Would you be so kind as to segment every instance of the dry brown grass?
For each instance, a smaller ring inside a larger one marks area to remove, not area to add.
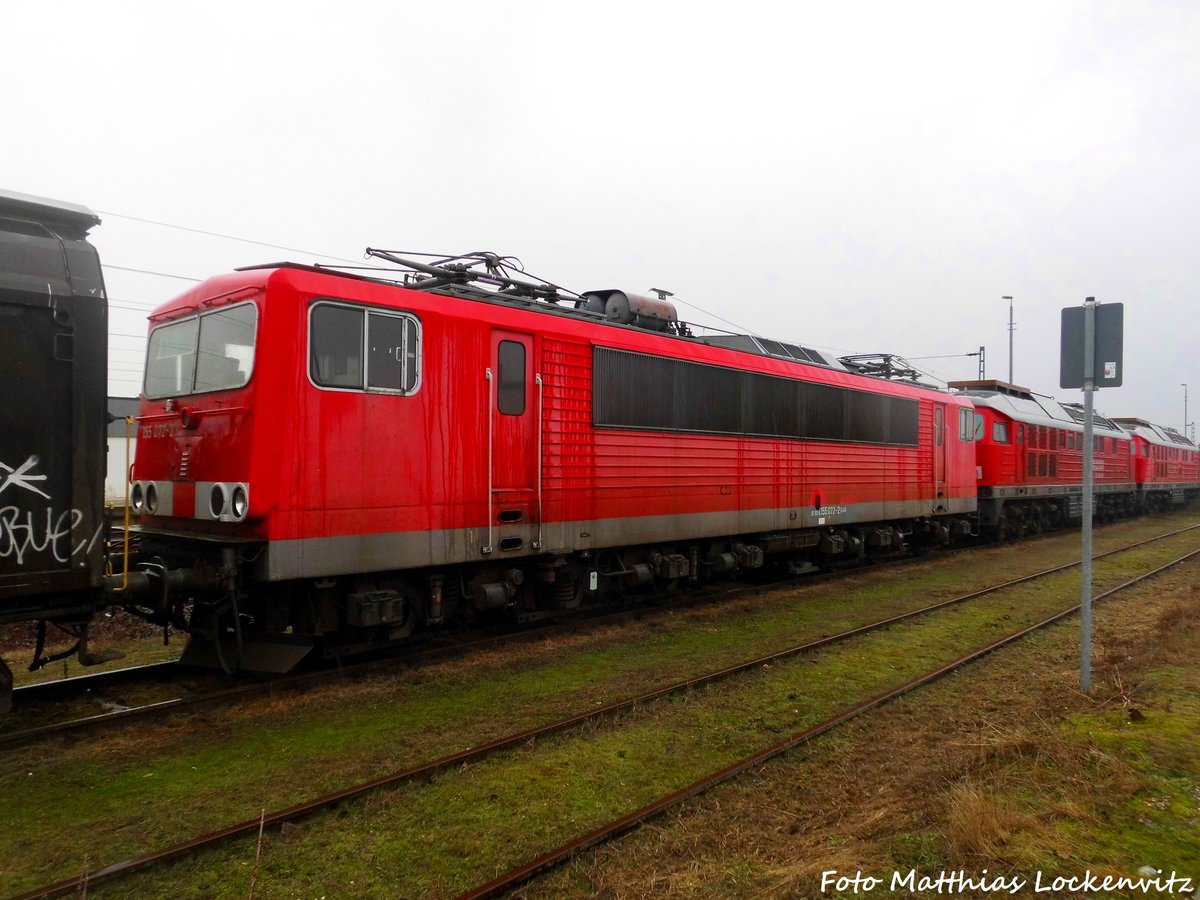
[[[949,846],[952,862],[956,864],[969,864],[981,859],[989,859],[1001,856],[1014,832],[1028,822],[997,788],[972,780],[956,784],[948,791],[945,816],[946,822],[944,835]]]

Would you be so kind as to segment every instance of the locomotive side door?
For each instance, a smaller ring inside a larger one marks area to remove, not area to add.
[[[934,412],[933,471],[935,490],[935,499],[934,506],[936,510],[944,506],[944,499],[946,495],[946,456],[947,452],[946,417],[946,408],[944,403],[934,403]]]
[[[540,377],[536,371],[533,335],[496,329],[492,331],[489,370],[489,529],[488,552],[537,548],[537,526],[540,520],[538,446],[540,423]]]

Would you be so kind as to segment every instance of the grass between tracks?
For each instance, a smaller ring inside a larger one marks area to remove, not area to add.
[[[337,787],[673,679],[748,658],[803,636],[831,632],[905,606],[923,605],[931,592],[949,596],[977,583],[1000,580],[973,560],[1006,558],[991,550],[972,557],[972,565],[877,572],[836,588],[839,598],[821,598],[815,589],[772,592],[772,597],[679,615],[631,638],[627,630],[495,653],[419,673],[168,724],[83,745],[0,756],[4,803],[0,816],[0,886],[6,893],[142,851]],[[945,614],[705,690],[440,777],[433,783],[386,792],[268,839],[257,888],[259,896],[443,895],[463,888],[554,844],[820,718],[856,697],[899,683],[941,659],[949,659],[1075,596],[1078,580],[1066,575],[1057,584]],[[102,893],[246,896],[254,847],[244,842],[157,875],[124,883]],[[1170,550],[1156,549],[1097,572],[1108,583]],[[1021,567],[1040,568],[1053,541],[1022,546]]]
[[[822,872],[881,877],[875,896],[1008,896],[1004,893],[889,890],[895,873],[937,877],[942,871],[1023,879],[1018,896],[1085,896],[1067,889],[1035,892],[1034,886],[1090,872],[1135,878],[1144,866],[1185,877],[1200,892],[1200,563],[1194,561],[1096,609],[1095,687],[1090,698],[1078,692],[1078,620],[1062,623],[935,685],[908,696],[691,804],[630,837],[581,858],[521,893],[522,898],[603,897],[805,898],[857,896],[849,890],[822,889]],[[1133,890],[1086,896],[1167,896],[1167,892]]]

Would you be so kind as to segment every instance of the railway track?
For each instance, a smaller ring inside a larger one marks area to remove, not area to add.
[[[21,898],[67,896],[82,883],[93,885],[199,852],[238,837],[260,833],[266,828],[292,822],[378,790],[428,778],[436,773],[478,762],[503,750],[533,743],[544,737],[659,700],[753,671],[798,654],[815,651],[911,619],[923,616],[1063,572],[1079,563],[1069,563],[896,615],[679,682],[491,741],[478,747],[415,766],[196,837],[163,850],[131,858],[25,894]],[[467,893],[469,897],[492,896],[515,887],[583,851],[623,833],[667,809],[878,706],[945,675],[1023,637],[1077,612],[1077,604],[1014,632],[905,683],[850,706],[819,723],[736,762],[681,789],[662,796],[638,810],[591,831]],[[1137,584],[1200,553],[1196,550],[1096,596],[1097,601]],[[1200,528],[1192,526],[1109,551],[1097,558],[1104,558]]]
[[[144,665],[128,667],[101,672],[33,683],[15,688],[13,693],[14,705],[20,706],[85,695],[91,693],[104,693],[122,684],[170,680],[171,676],[179,671],[179,665],[173,660]]]
[[[740,596],[796,582],[795,576],[779,580],[716,584],[685,593],[642,599],[638,605],[610,612],[590,613],[560,622],[547,622],[498,634],[462,639],[453,635],[434,637],[430,644],[397,648],[380,658],[284,676],[261,677],[230,684],[230,677],[205,669],[181,669],[178,663],[164,662],[27,685],[14,690],[14,712],[0,721],[0,752],[53,738],[72,739],[119,727],[127,727],[172,715],[193,713],[289,692],[301,692],[339,681],[367,677],[397,665],[419,666],[473,652],[523,642],[543,640],[649,618],[664,612],[675,612],[720,599],[733,600]],[[153,683],[171,686],[182,671],[190,679],[176,693],[135,704],[124,695],[132,687]],[[55,703],[78,706],[83,699],[92,700],[86,715],[54,716],[54,710],[34,712],[35,725],[21,725],[20,720],[32,710],[43,710]],[[805,586],[831,581],[870,569],[869,564],[843,567],[817,575],[802,576]],[[918,563],[932,557],[928,554],[890,561],[892,566]],[[936,552],[943,557],[973,552],[977,547],[971,546]]]
[[[516,889],[589,849],[615,839],[665,812],[774,758],[831,731],[865,713],[946,676],[998,650],[1079,612],[1080,605],[1076,604],[1027,627],[1014,631],[947,664],[927,672],[895,688],[879,693],[781,741],[747,756],[724,768],[675,791],[665,794],[636,810],[577,837],[538,857],[508,871],[490,881],[461,893],[456,900],[485,900]],[[1199,555],[1199,549],[1094,596],[1094,602],[1101,601]]]
[[[41,725],[0,732],[0,751],[55,737],[70,738],[114,727],[122,727],[172,714],[191,713],[258,698],[308,690],[334,682],[367,677],[400,665],[415,666],[424,665],[473,652],[542,640],[652,617],[659,613],[676,612],[720,598],[732,598],[746,592],[765,590],[780,582],[745,585],[719,585],[688,593],[683,599],[600,614],[587,615],[564,622],[544,624],[505,633],[459,640],[452,636],[439,638],[431,645],[415,645],[390,653],[386,657],[291,675],[257,679],[198,693],[190,691],[168,698]],[[169,684],[180,671],[178,662],[163,662],[23,686],[14,691],[14,716],[19,716],[22,708],[86,696],[118,695],[130,685],[157,682]],[[228,683],[229,677],[207,670],[185,669],[189,675]]]
[[[547,622],[498,634],[460,639],[452,635],[434,638],[432,647],[421,644],[399,648],[380,658],[290,675],[260,678],[229,686],[230,677],[207,669],[181,668],[177,662],[164,662],[27,685],[14,690],[14,713],[0,724],[0,752],[53,738],[70,739],[116,727],[124,727],[175,714],[194,713],[252,699],[314,689],[335,682],[367,677],[398,665],[420,666],[470,653],[525,642],[535,642],[672,613],[719,600],[730,600],[802,580],[806,587],[861,573],[869,564],[814,575],[794,576],[776,580],[717,584],[675,595],[641,599],[638,605],[612,612],[590,613],[560,622]],[[117,708],[33,726],[10,728],[14,719],[18,722],[23,710],[60,701],[76,701],[88,695]],[[137,705],[108,701],[103,698],[120,696],[128,686],[155,682],[169,685],[182,670],[202,683],[216,680],[221,686],[202,691],[190,687],[176,695]],[[892,566],[918,563],[930,559],[929,554],[890,561]],[[972,546],[938,552],[947,557],[972,551]]]

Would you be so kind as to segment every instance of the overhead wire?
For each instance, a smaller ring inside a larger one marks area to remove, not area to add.
[[[187,276],[160,272],[130,267],[120,266],[105,262],[101,262],[102,268],[169,278],[197,282],[203,281],[203,279]]]
[[[673,295],[674,301],[689,307],[726,324],[738,330],[756,337],[762,336],[755,332],[741,325],[709,311],[701,307],[696,304]]]
[[[353,260],[309,250],[297,248],[246,238],[154,220],[132,216],[110,211],[96,210],[99,214],[182,231],[275,249],[356,264],[362,260]]]
[[[362,266],[361,261],[305,249],[248,238],[105,210],[97,210],[102,215],[160,227],[330,260],[345,263],[355,268],[385,270],[381,267]],[[577,297],[577,293],[527,271],[522,260],[512,255],[486,254],[495,258],[499,268],[517,272],[525,277],[534,279],[557,291]],[[760,333],[689,301],[674,296],[674,301],[680,303],[741,332],[757,337],[764,337]],[[132,273],[163,277],[199,283],[204,279],[189,276],[131,267],[102,263],[105,268]],[[467,259],[478,259],[485,254],[479,252],[459,255],[439,254],[417,251],[393,251],[405,255],[432,258],[444,263]],[[154,308],[157,304],[152,302],[142,303],[136,301],[110,302],[110,306],[121,310],[140,312]],[[809,343],[813,347],[839,355],[851,354],[855,351]],[[944,382],[948,380],[918,368],[925,376]],[[916,359],[933,359],[950,357],[919,357]]]
[[[716,314],[678,296],[673,296],[672,300],[694,309],[704,314],[733,327],[739,332],[745,333],[757,338],[766,338],[767,336]],[[858,351],[833,347],[805,341],[805,345],[817,349],[829,352],[836,355],[852,355]]]
[[[373,268],[361,265],[361,261],[288,246],[201,229],[104,210],[97,210],[99,214],[166,228],[207,236],[343,262],[362,269]],[[501,268],[515,271],[528,278],[534,279],[557,291],[577,297],[577,293],[527,271],[522,260],[514,255],[486,254],[494,257]],[[478,252],[463,254],[439,254],[420,251],[402,251],[392,251],[404,255],[431,258],[442,264],[467,259],[477,259],[485,254]],[[688,301],[676,299],[680,302],[727,325],[757,337],[762,336],[753,331]],[[113,265],[103,263],[107,267],[116,270],[153,275],[197,282],[202,280],[193,277]]]

